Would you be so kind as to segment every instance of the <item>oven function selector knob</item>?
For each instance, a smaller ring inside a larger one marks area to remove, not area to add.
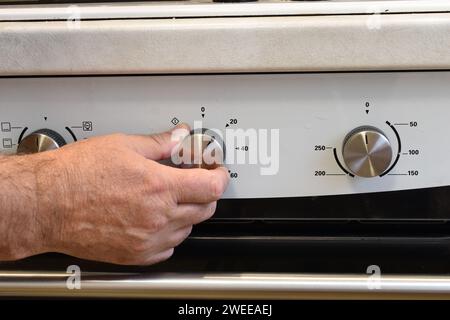
[[[178,147],[172,155],[173,162],[183,168],[196,168],[213,169],[224,164],[225,156],[225,146],[220,135],[209,129],[204,128],[199,130],[193,130],[183,139]]]
[[[63,146],[67,143],[62,136],[58,133],[52,130],[48,129],[41,129],[36,131],[35,131],[25,137],[20,141],[17,149],[17,153],[22,154],[27,154],[53,150]]]
[[[355,175],[368,178],[378,176],[387,170],[392,160],[393,152],[390,142],[386,135],[378,128],[370,126],[362,126],[356,128],[347,134],[344,140],[342,151],[344,161],[348,169]]]

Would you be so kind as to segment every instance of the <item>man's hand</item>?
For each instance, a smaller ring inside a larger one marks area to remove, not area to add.
[[[129,265],[148,265],[170,258],[174,249],[191,233],[192,226],[212,217],[216,207],[216,202],[224,191],[228,182],[228,173],[224,167],[211,170],[174,168],[155,162],[169,157],[175,142],[171,141],[171,132],[157,135],[144,136],[117,134],[94,138],[68,145],[58,150],[38,154],[3,158],[2,163],[9,162],[0,170],[14,169],[14,165],[30,168],[27,176],[22,176],[26,181],[16,179],[12,184],[18,204],[9,203],[9,210],[24,210],[22,201],[30,201],[31,217],[23,213],[17,215],[28,220],[21,223],[16,216],[14,223],[1,223],[0,228],[15,226],[21,230],[5,230],[9,235],[0,246],[0,259],[8,260],[48,251],[59,252],[86,259]],[[25,236],[26,241],[12,241],[13,247],[5,248],[5,240]],[[30,188],[34,191],[34,195],[29,195]],[[9,217],[0,213],[4,219]]]

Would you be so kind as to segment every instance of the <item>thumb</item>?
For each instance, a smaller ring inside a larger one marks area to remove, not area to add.
[[[149,135],[130,135],[130,146],[137,152],[143,156],[149,159],[157,161],[170,157],[172,150],[182,139],[188,135],[190,131],[190,127],[186,124],[179,124],[174,128],[168,131],[160,133]]]

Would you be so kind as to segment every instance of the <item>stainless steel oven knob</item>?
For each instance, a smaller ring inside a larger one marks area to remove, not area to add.
[[[361,126],[348,133],[344,140],[342,151],[344,161],[349,170],[356,175],[362,177],[374,177],[383,173],[389,166],[392,160],[393,152],[392,147],[388,138],[380,129],[370,126]]]
[[[59,148],[66,144],[65,140],[61,135],[54,131],[49,129],[41,129],[36,131],[35,131],[25,137],[20,141],[17,149],[17,153],[21,154],[25,154],[41,152],[45,151],[52,150]]]
[[[209,129],[204,128],[200,130],[191,131],[189,135],[185,137],[179,146],[172,155],[172,162],[183,168],[198,168],[213,169],[224,164],[225,156],[225,146],[220,135]]]

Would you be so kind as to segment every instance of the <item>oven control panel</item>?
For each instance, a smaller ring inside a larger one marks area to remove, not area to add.
[[[214,132],[207,141],[205,148],[213,143],[230,175],[230,186],[224,198],[294,197],[363,193],[426,188],[450,185],[450,175],[445,164],[450,163],[450,150],[447,139],[450,135],[450,92],[448,88],[450,72],[436,72],[332,73],[308,74],[256,74],[66,77],[0,78],[0,152],[7,154],[37,152],[60,148],[67,144],[92,137],[116,132],[149,134],[169,129],[182,122],[188,123],[192,128],[192,142],[199,137],[194,133]]]

